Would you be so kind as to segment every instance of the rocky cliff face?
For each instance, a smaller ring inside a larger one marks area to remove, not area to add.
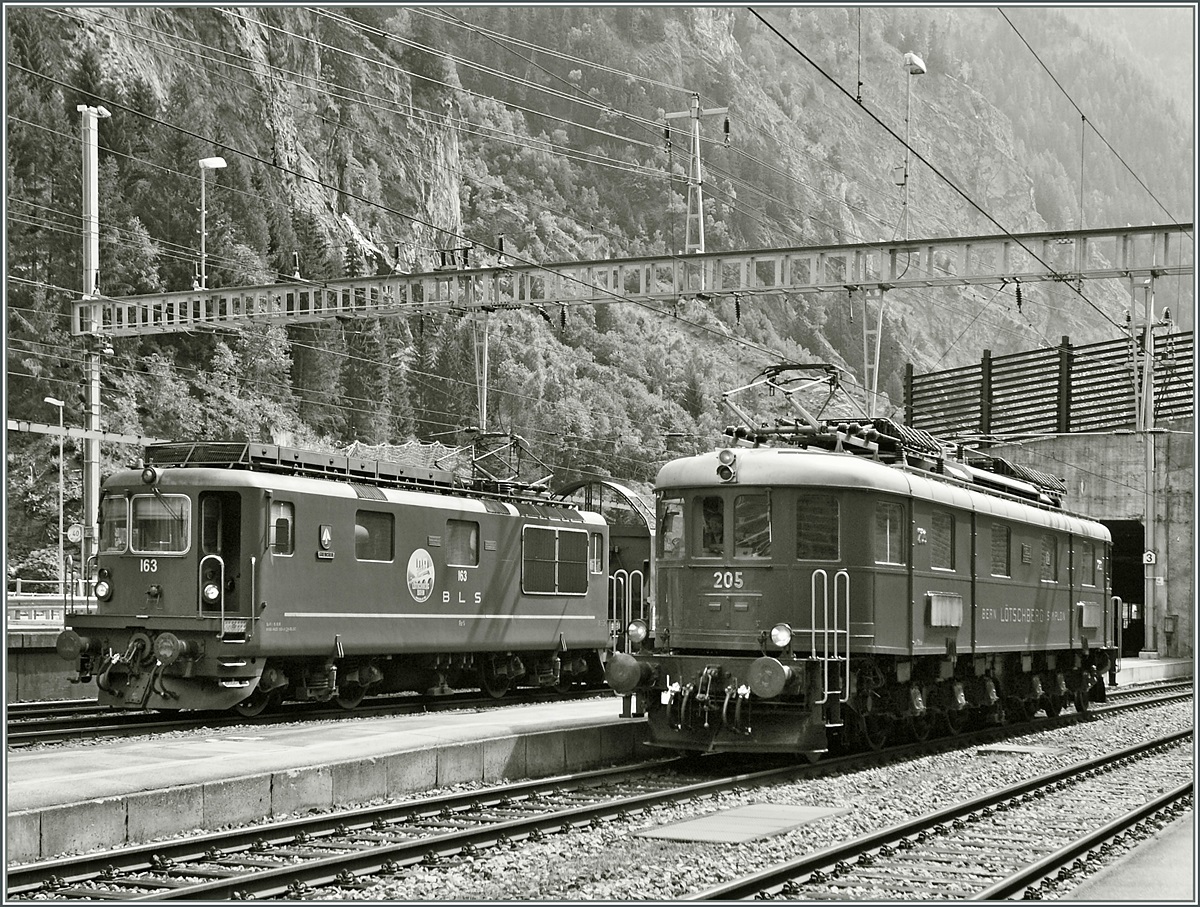
[[[423,17],[404,7],[360,12],[355,28],[345,28],[337,11],[260,7],[234,10],[118,7],[77,11],[83,26],[69,32],[73,53],[94,45],[114,78],[143,80],[169,112],[179,112],[179,95],[193,95],[205,118],[196,130],[283,168],[271,174],[290,209],[312,215],[333,250],[364,237],[382,249],[400,243],[403,267],[421,271],[436,264],[436,250],[491,238],[503,230],[535,260],[578,258],[603,219],[606,245],[636,255],[682,247],[688,144],[679,131],[672,158],[632,149],[621,153],[649,167],[674,168],[675,182],[633,195],[616,180],[548,155],[518,181],[508,166],[536,150],[576,151],[588,140],[506,111],[496,115],[498,134],[510,130],[520,151],[496,155],[467,119],[458,67],[419,45],[453,51],[461,32],[427,33]],[[564,50],[655,79],[662,90],[615,77],[573,76],[583,94],[653,121],[685,107],[669,86],[701,94],[701,105],[728,106],[732,141],[722,147],[719,120],[704,123],[709,249],[818,244],[1045,230],[1029,148],[1010,118],[977,87],[981,65],[953,49],[949,25],[932,18],[918,28],[893,11],[798,7],[776,16],[792,47],[737,8],[487,11],[491,24],[518,30],[519,16],[536,17],[533,36]],[[1109,338],[1128,304],[1123,287],[1088,284],[1081,296],[1062,286],[1028,286],[1019,307],[1011,288],[893,293],[887,297],[882,371],[893,394],[906,360],[925,370],[975,361],[985,347],[998,354],[1056,343],[1064,333],[1077,343]],[[861,325],[841,300],[776,300],[773,318],[754,339],[789,341],[862,375]],[[927,74],[907,78],[898,64],[911,47],[929,53]],[[475,98],[512,89],[471,70],[467,87]],[[488,181],[514,184],[522,198],[486,197]],[[904,136],[911,145],[907,197],[895,179],[905,159]],[[532,52],[523,77],[554,82]],[[521,101],[532,110],[549,102],[533,94]],[[464,224],[465,199],[471,199],[471,219]],[[730,326],[727,312],[708,313]]]
[[[73,36],[73,57],[91,46],[99,50],[108,77],[129,84],[141,79],[167,110],[183,91],[208,107],[210,133],[233,148],[247,151],[280,168],[278,182],[291,208],[315,215],[331,246],[340,247],[352,238],[341,216],[349,208],[367,235],[375,234],[381,245],[400,241],[409,267],[419,263],[417,250],[437,249],[442,236],[461,232],[459,140],[449,105],[419,110],[413,100],[413,80],[399,65],[373,67],[368,81],[355,61],[379,60],[382,55],[365,35],[350,38],[344,30],[335,31],[341,46],[327,44],[333,32],[316,12],[298,8],[264,7],[231,9],[173,10],[139,7],[79,9],[83,25]],[[390,216],[336,197],[332,186],[375,202],[368,192],[382,191]],[[364,177],[369,165],[377,171],[377,185]],[[346,184],[346,170],[358,176]],[[402,14],[393,24],[403,29]]]

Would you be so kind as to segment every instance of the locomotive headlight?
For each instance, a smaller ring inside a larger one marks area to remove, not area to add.
[[[112,587],[110,581],[105,578],[99,578],[92,589],[97,600],[102,601],[108,601],[112,595]]]
[[[639,645],[644,642],[648,635],[648,628],[646,622],[640,619],[636,619],[627,626],[628,638],[630,642]]]
[[[719,452],[718,457],[719,464],[717,470],[717,474],[720,481],[728,483],[734,481],[736,477],[736,453],[730,449],[724,449]]]
[[[141,476],[141,480],[144,484],[149,485],[155,484],[158,478],[158,472],[153,466],[146,466],[142,471]]]
[[[770,640],[773,645],[780,648],[785,648],[791,643],[792,637],[792,629],[787,623],[781,623],[772,628],[770,632]]]
[[[191,645],[169,632],[163,632],[158,635],[154,642],[154,653],[157,660],[164,665],[170,665],[182,657],[188,657],[191,653]]]
[[[216,583],[211,582],[204,584],[202,590],[202,595],[206,603],[216,603],[220,598],[220,587]]]
[[[106,601],[110,599],[112,595],[112,587],[110,579],[111,574],[108,568],[101,567],[97,573],[97,580],[92,588],[93,593],[98,600],[102,601]]]

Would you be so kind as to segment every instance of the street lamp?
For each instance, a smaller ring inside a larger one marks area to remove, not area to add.
[[[224,158],[218,156],[200,159],[199,164],[201,175],[200,237],[200,272],[199,289],[206,289],[206,238],[205,217],[206,211],[205,188],[205,171],[225,168],[227,164]]]
[[[905,159],[903,176],[904,196],[902,214],[904,225],[904,238],[907,242],[909,215],[908,209],[909,197],[909,169],[911,152],[909,141],[909,122],[911,102],[911,92],[912,76],[926,73],[926,68],[922,59],[914,53],[908,51],[904,56],[903,65],[907,74],[906,86],[905,143]]]
[[[65,595],[65,573],[63,515],[64,507],[64,401],[46,395],[44,402],[57,407],[59,411],[59,513],[58,544],[59,554],[58,558],[60,591]]]

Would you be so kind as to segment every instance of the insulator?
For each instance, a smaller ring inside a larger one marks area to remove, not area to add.
[[[560,330],[565,331],[566,325],[566,320],[567,316],[565,303],[564,305],[560,305]]]
[[[730,121],[727,116],[724,121],[723,127],[724,141],[726,146],[728,146],[730,139]]]
[[[1022,294],[1021,289],[1019,281],[1016,286],[1016,301],[1017,309],[1019,313],[1022,311]]]
[[[741,301],[740,296],[734,296],[735,306],[735,314],[736,322],[740,325],[741,309]]]

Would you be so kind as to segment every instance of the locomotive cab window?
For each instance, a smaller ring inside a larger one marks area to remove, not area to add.
[[[767,495],[740,495],[735,498],[734,507],[734,553],[737,558],[765,558],[770,556],[771,534],[769,499]]]
[[[205,554],[216,554],[228,560],[237,556],[240,545],[240,528],[241,498],[236,492],[205,492],[200,497],[200,530],[201,552]]]
[[[796,556],[798,560],[840,561],[840,512],[837,498],[833,494],[813,493],[800,493],[796,502]]]
[[[289,556],[294,554],[295,523],[294,504],[290,502],[272,500],[270,508],[269,545],[271,554]]]
[[[935,510],[932,514],[929,552],[931,568],[951,571],[955,570],[955,521],[952,514]]]
[[[357,561],[392,561],[394,554],[394,516],[389,513],[361,510],[356,512],[355,523],[355,548]]]
[[[724,499],[716,496],[708,496],[696,500],[700,514],[698,556],[707,557],[719,557],[724,555]]]
[[[124,552],[128,545],[128,500],[124,497],[115,497],[110,496],[102,498],[100,505],[100,526],[99,549],[100,553]]]
[[[188,550],[190,543],[191,499],[182,495],[160,495],[137,495],[132,498],[132,523],[131,532],[132,550],[136,553],[182,554]]]
[[[479,565],[479,524],[472,521],[454,520],[447,520],[447,536],[446,563],[450,566],[468,566],[473,567]]]
[[[904,504],[881,502],[876,506],[875,525],[875,562],[879,564],[902,565],[906,563],[905,555]]]
[[[660,553],[664,559],[678,559],[684,557],[684,531],[683,500],[676,498],[663,498],[659,500],[658,533],[661,547]]]

